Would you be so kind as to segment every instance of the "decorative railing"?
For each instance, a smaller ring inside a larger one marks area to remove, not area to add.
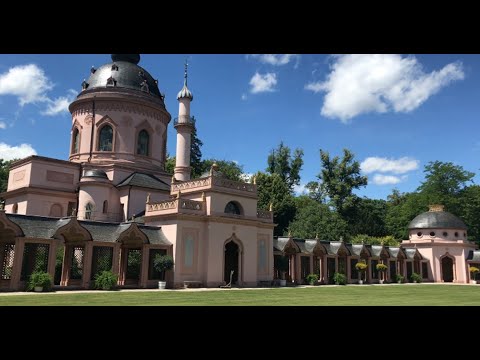
[[[208,186],[211,185],[211,178],[209,177],[207,178],[202,178],[188,181],[184,182],[172,183],[171,190],[174,193],[180,191],[202,187]]]
[[[213,184],[216,186],[242,191],[253,192],[257,191],[256,190],[256,185],[247,183],[235,181],[219,177],[213,177]]]
[[[257,218],[262,219],[273,220],[273,212],[269,211],[261,210],[257,210]]]
[[[167,200],[155,203],[147,204],[147,212],[159,211],[166,210],[178,210],[178,212],[183,212],[180,210],[185,210],[204,211],[203,201],[197,201],[186,199],[175,199],[173,200]]]
[[[194,117],[186,116],[185,114],[174,119],[174,126],[181,125],[188,125],[195,126],[196,121]]]

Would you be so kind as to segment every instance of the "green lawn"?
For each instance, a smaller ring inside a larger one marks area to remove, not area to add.
[[[0,306],[17,305],[120,305],[150,305],[225,306],[240,305],[244,306],[307,305],[369,305],[373,306],[384,305],[480,305],[480,286],[412,285],[366,286],[339,286],[335,287],[325,286],[302,288],[247,290],[197,291],[164,291],[154,290],[146,292],[131,292],[126,291],[112,292],[71,293],[14,295],[0,296]]]

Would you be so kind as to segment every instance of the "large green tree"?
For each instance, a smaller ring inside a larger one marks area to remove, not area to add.
[[[358,198],[358,200],[353,214],[354,218],[350,223],[350,231],[352,235],[363,234],[375,237],[383,237],[389,234],[386,228],[386,223],[387,201],[380,199]]]
[[[268,210],[272,203],[274,215],[274,223],[278,224],[274,230],[274,235],[279,236],[286,235],[288,232],[288,227],[290,222],[295,216],[296,209],[293,196],[291,193],[289,188],[280,175],[275,173],[269,174],[261,172],[257,172],[254,176],[255,176],[257,186],[258,200],[257,206],[259,209]]]
[[[320,150],[321,168],[321,173],[317,176],[320,181],[319,188],[321,192],[327,196],[330,203],[344,219],[351,218],[352,211],[354,211],[358,198],[352,191],[367,185],[367,177],[360,174],[360,165],[358,161],[354,160],[354,155],[349,149],[343,149],[343,159],[338,156],[331,158],[327,151]]]
[[[340,217],[336,211],[330,209],[328,205],[319,202],[305,195],[295,198],[296,212],[294,220],[290,223],[289,228],[293,236],[303,238],[314,239],[317,235],[321,240],[338,241],[342,236],[345,240],[348,232],[348,224]]]
[[[10,165],[14,160],[10,161],[6,161],[2,159],[0,159],[0,192],[4,192],[7,190],[9,171]]]
[[[237,181],[241,181],[243,172],[243,166],[237,163],[232,161],[213,159],[207,159],[202,161],[200,167],[201,171],[198,176],[209,172],[213,164],[216,163],[218,167],[217,171],[221,172],[224,177],[231,180]]]
[[[267,171],[271,174],[278,174],[287,185],[290,191],[293,191],[293,187],[300,184],[300,172],[303,165],[303,150],[299,148],[295,149],[293,155],[291,153],[291,149],[280,142],[278,148],[272,151],[267,160],[268,164]]]
[[[480,243],[480,185],[473,185],[468,187],[467,187],[460,192],[459,200],[462,205],[461,211],[456,215],[460,216],[467,226],[468,228],[468,239]]]

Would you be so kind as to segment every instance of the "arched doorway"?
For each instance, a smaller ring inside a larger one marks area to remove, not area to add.
[[[453,282],[454,278],[453,265],[453,260],[452,258],[448,256],[444,256],[441,261],[442,269],[442,278],[443,282]]]
[[[224,255],[224,281],[228,284],[230,281],[230,276],[232,270],[233,272],[232,281],[232,285],[238,283],[239,265],[239,258],[240,250],[238,244],[233,241],[229,241],[225,246]]]

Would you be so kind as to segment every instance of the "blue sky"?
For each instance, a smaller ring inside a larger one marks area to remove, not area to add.
[[[423,166],[433,160],[450,161],[476,173],[480,171],[476,159],[480,154],[480,125],[477,118],[480,113],[480,55],[447,54],[443,55],[321,55],[309,54],[295,55],[189,54],[189,88],[193,93],[192,114],[196,117],[199,136],[204,143],[202,150],[204,158],[216,158],[237,161],[247,174],[265,169],[268,153],[282,141],[292,149],[299,147],[305,151],[301,184],[314,180],[320,170],[319,149],[327,150],[332,155],[341,155],[343,147],[352,150],[362,165],[362,170],[369,178],[369,185],[356,193],[373,198],[386,198],[394,188],[404,191],[414,191],[423,179]],[[90,67],[110,62],[110,55],[62,55],[4,55],[0,56],[0,158],[22,157],[34,154],[67,160],[70,138],[71,118],[65,106],[80,92],[82,79],[88,78]],[[173,118],[178,114],[176,95],[183,85],[183,64],[187,55],[144,54],[139,64],[150,72],[159,82],[160,91],[166,94],[166,105]],[[171,155],[175,153],[175,130],[169,125],[168,150]]]

